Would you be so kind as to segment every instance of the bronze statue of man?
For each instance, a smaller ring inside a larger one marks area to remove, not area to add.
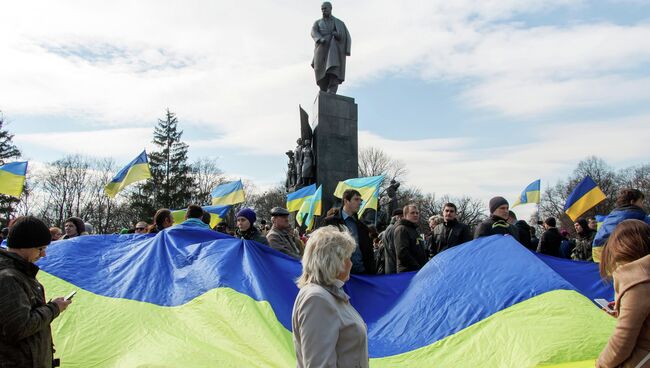
[[[315,47],[313,60],[311,65],[314,69],[317,84],[320,88],[320,90],[335,94],[339,86],[345,79],[346,56],[350,56],[351,46],[351,40],[350,35],[344,23],[340,20],[331,15],[332,5],[328,2],[324,2],[321,7],[323,17],[315,22],[311,31],[311,36],[315,42]]]

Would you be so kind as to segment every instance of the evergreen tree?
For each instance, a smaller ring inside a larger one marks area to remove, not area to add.
[[[178,129],[178,120],[175,114],[167,110],[165,119],[159,119],[154,131],[154,137],[153,142],[159,150],[148,153],[149,161],[152,177],[139,187],[131,196],[132,206],[142,220],[151,221],[156,210],[160,208],[179,209],[187,207],[190,203],[195,186],[194,180],[191,174],[191,168],[187,161],[188,145],[180,140],[184,131]]]
[[[12,140],[13,140],[14,135],[9,133],[4,127],[5,121],[1,111],[0,112],[0,166],[21,156],[21,152],[15,145]],[[0,195],[0,213],[3,215],[2,226],[6,226],[10,218],[16,203],[20,202],[20,199],[5,195]]]

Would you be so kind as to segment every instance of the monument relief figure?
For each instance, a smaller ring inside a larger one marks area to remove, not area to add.
[[[302,151],[303,147],[303,142],[301,138],[298,138],[296,142],[297,145],[294,151],[294,160],[296,168],[296,177],[295,182],[297,188],[302,184],[302,172],[303,156]]]
[[[289,159],[287,171],[287,175],[285,185],[287,191],[290,189],[295,187],[297,175],[295,161],[294,156],[294,152],[290,150],[286,152],[286,154]]]
[[[316,82],[321,91],[336,94],[338,87],[345,79],[346,56],[350,56],[351,46],[351,40],[350,35],[344,23],[340,20],[331,15],[332,7],[331,2],[324,2],[321,7],[323,17],[315,22],[311,31],[311,36],[315,42],[315,47],[312,65],[315,72]]]
[[[314,158],[310,140],[306,139],[302,151],[303,164],[302,165],[302,184],[305,186],[309,185],[312,183],[314,175]]]
[[[390,183],[389,187],[386,189],[386,193],[388,197],[388,216],[392,216],[393,211],[397,209],[398,207],[397,191],[400,185],[400,183],[393,179]]]

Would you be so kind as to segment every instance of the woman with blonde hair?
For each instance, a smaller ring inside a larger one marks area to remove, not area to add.
[[[643,221],[633,219],[620,222],[609,239],[603,250],[600,268],[601,275],[606,279],[613,278],[614,288],[616,295],[614,306],[614,314],[617,318],[617,325],[605,348],[601,353],[596,363],[596,367],[650,367],[650,226]]]
[[[349,297],[342,289],[345,282],[349,279],[352,263],[350,258],[356,247],[355,241],[348,232],[342,232],[334,226],[325,226],[312,233],[306,245],[305,252],[302,259],[303,271],[296,283],[300,289],[294,304],[292,316],[293,339],[297,358],[297,367],[329,366],[328,367],[369,367],[368,355],[367,328],[362,318],[349,302]]]

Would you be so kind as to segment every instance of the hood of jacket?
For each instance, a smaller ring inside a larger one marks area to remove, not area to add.
[[[635,261],[620,266],[613,272],[614,284],[618,300],[629,288],[642,283],[650,282],[650,255],[646,255],[646,256]]]

